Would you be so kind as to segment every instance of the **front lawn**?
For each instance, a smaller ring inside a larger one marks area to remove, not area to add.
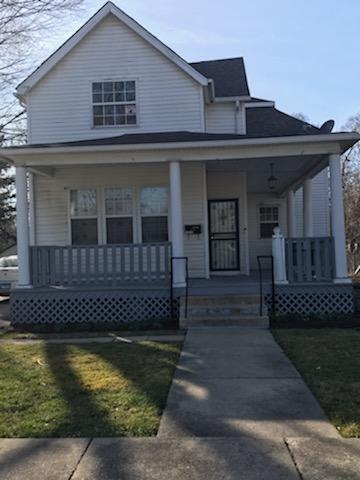
[[[0,437],[76,437],[107,436],[150,436],[156,434],[181,346],[172,344],[149,342],[140,343],[126,343],[67,345],[46,344],[36,345],[0,345]]]
[[[360,329],[335,329],[323,328],[321,329],[273,329],[274,337],[292,361],[324,409],[331,421],[344,437],[360,437]]]

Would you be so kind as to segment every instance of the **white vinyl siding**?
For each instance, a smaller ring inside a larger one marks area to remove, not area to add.
[[[141,187],[156,186],[168,187],[168,165],[152,164],[148,165],[106,166],[102,167],[86,167],[86,176],[82,167],[56,169],[53,177],[34,176],[35,224],[36,245],[70,245],[69,207],[68,202],[70,189],[91,188],[103,189],[107,187],[132,187],[138,196]],[[183,197],[183,210],[184,224],[204,224],[204,216],[205,212],[203,184],[203,164],[181,165]],[[194,277],[205,277],[205,243],[206,237],[204,231],[200,236],[195,235],[185,236],[185,253],[189,258],[190,274]],[[134,224],[134,243],[141,242],[140,225]],[[139,201],[135,206],[139,209]],[[104,231],[100,237],[104,239]],[[139,210],[136,215],[140,215]]]
[[[313,226],[314,236],[330,236],[330,220],[329,197],[329,175],[328,168],[323,169],[317,176],[313,178],[312,183],[313,209]],[[295,193],[296,234],[297,236],[302,237],[303,235],[303,196],[302,187]]]
[[[225,102],[221,103],[213,103],[205,106],[206,122],[206,131],[210,133],[246,133],[245,118],[242,112],[243,107],[240,103],[240,111],[236,113],[236,107],[235,102]]]
[[[203,129],[203,102],[201,89],[197,83],[182,70],[113,16],[109,15],[92,31],[56,66],[35,86],[28,96],[28,115],[31,127],[29,131],[31,143],[63,141],[119,135],[126,133],[186,130],[199,131]],[[91,82],[114,81],[120,80],[136,80],[137,126],[118,126],[97,129],[92,127],[92,101]]]

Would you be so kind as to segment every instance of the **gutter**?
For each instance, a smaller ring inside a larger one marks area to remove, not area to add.
[[[128,151],[163,150],[172,150],[195,149],[218,147],[239,147],[260,146],[287,145],[303,143],[306,144],[313,143],[336,142],[344,141],[353,144],[360,140],[360,135],[355,132],[340,133],[309,135],[303,135],[284,137],[254,138],[219,140],[179,142],[146,143],[134,144],[102,145],[73,146],[41,147],[29,147],[25,148],[17,147],[6,147],[0,150],[0,156],[8,161],[12,162],[8,156],[14,157],[22,155],[60,153],[105,152]]]

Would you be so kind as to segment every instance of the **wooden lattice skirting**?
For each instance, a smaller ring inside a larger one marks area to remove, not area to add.
[[[58,324],[95,323],[104,324],[109,323],[128,324],[135,322],[146,322],[150,325],[152,320],[156,322],[170,320],[171,316],[171,302],[168,292],[161,291],[148,294],[141,292],[126,293],[115,290],[106,291],[70,290],[61,291],[57,290],[41,291],[33,290],[15,290],[12,294],[10,304],[10,316],[12,324]],[[175,317],[178,317],[179,299],[174,299],[174,305]]]
[[[298,314],[302,315],[317,314],[348,313],[352,313],[354,309],[353,294],[351,285],[338,285],[318,286],[314,285],[308,286],[298,286],[291,285],[287,286],[276,286],[276,315],[291,314]],[[269,307],[271,303],[271,296],[268,292],[265,296],[265,300]]]

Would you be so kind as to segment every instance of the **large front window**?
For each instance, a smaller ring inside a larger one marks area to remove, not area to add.
[[[106,230],[107,244],[133,243],[133,195],[132,188],[128,187],[123,188],[105,188],[105,204],[106,226]]]
[[[92,87],[93,117],[93,123],[94,127],[107,126],[136,125],[137,121],[136,110],[136,85],[135,81],[110,81],[106,82],[93,82]]]
[[[79,189],[79,190],[70,190],[70,210],[71,232],[71,240],[73,245],[90,245],[98,243],[97,204],[97,193],[96,189]]]
[[[164,242],[168,241],[168,195],[167,188],[163,187],[146,187],[141,189],[141,220],[142,242],[146,243],[157,242]]]
[[[122,244],[168,242],[168,192],[166,187],[137,187],[124,186],[120,187],[96,187],[85,189],[70,189],[69,221],[71,241],[73,245]]]

